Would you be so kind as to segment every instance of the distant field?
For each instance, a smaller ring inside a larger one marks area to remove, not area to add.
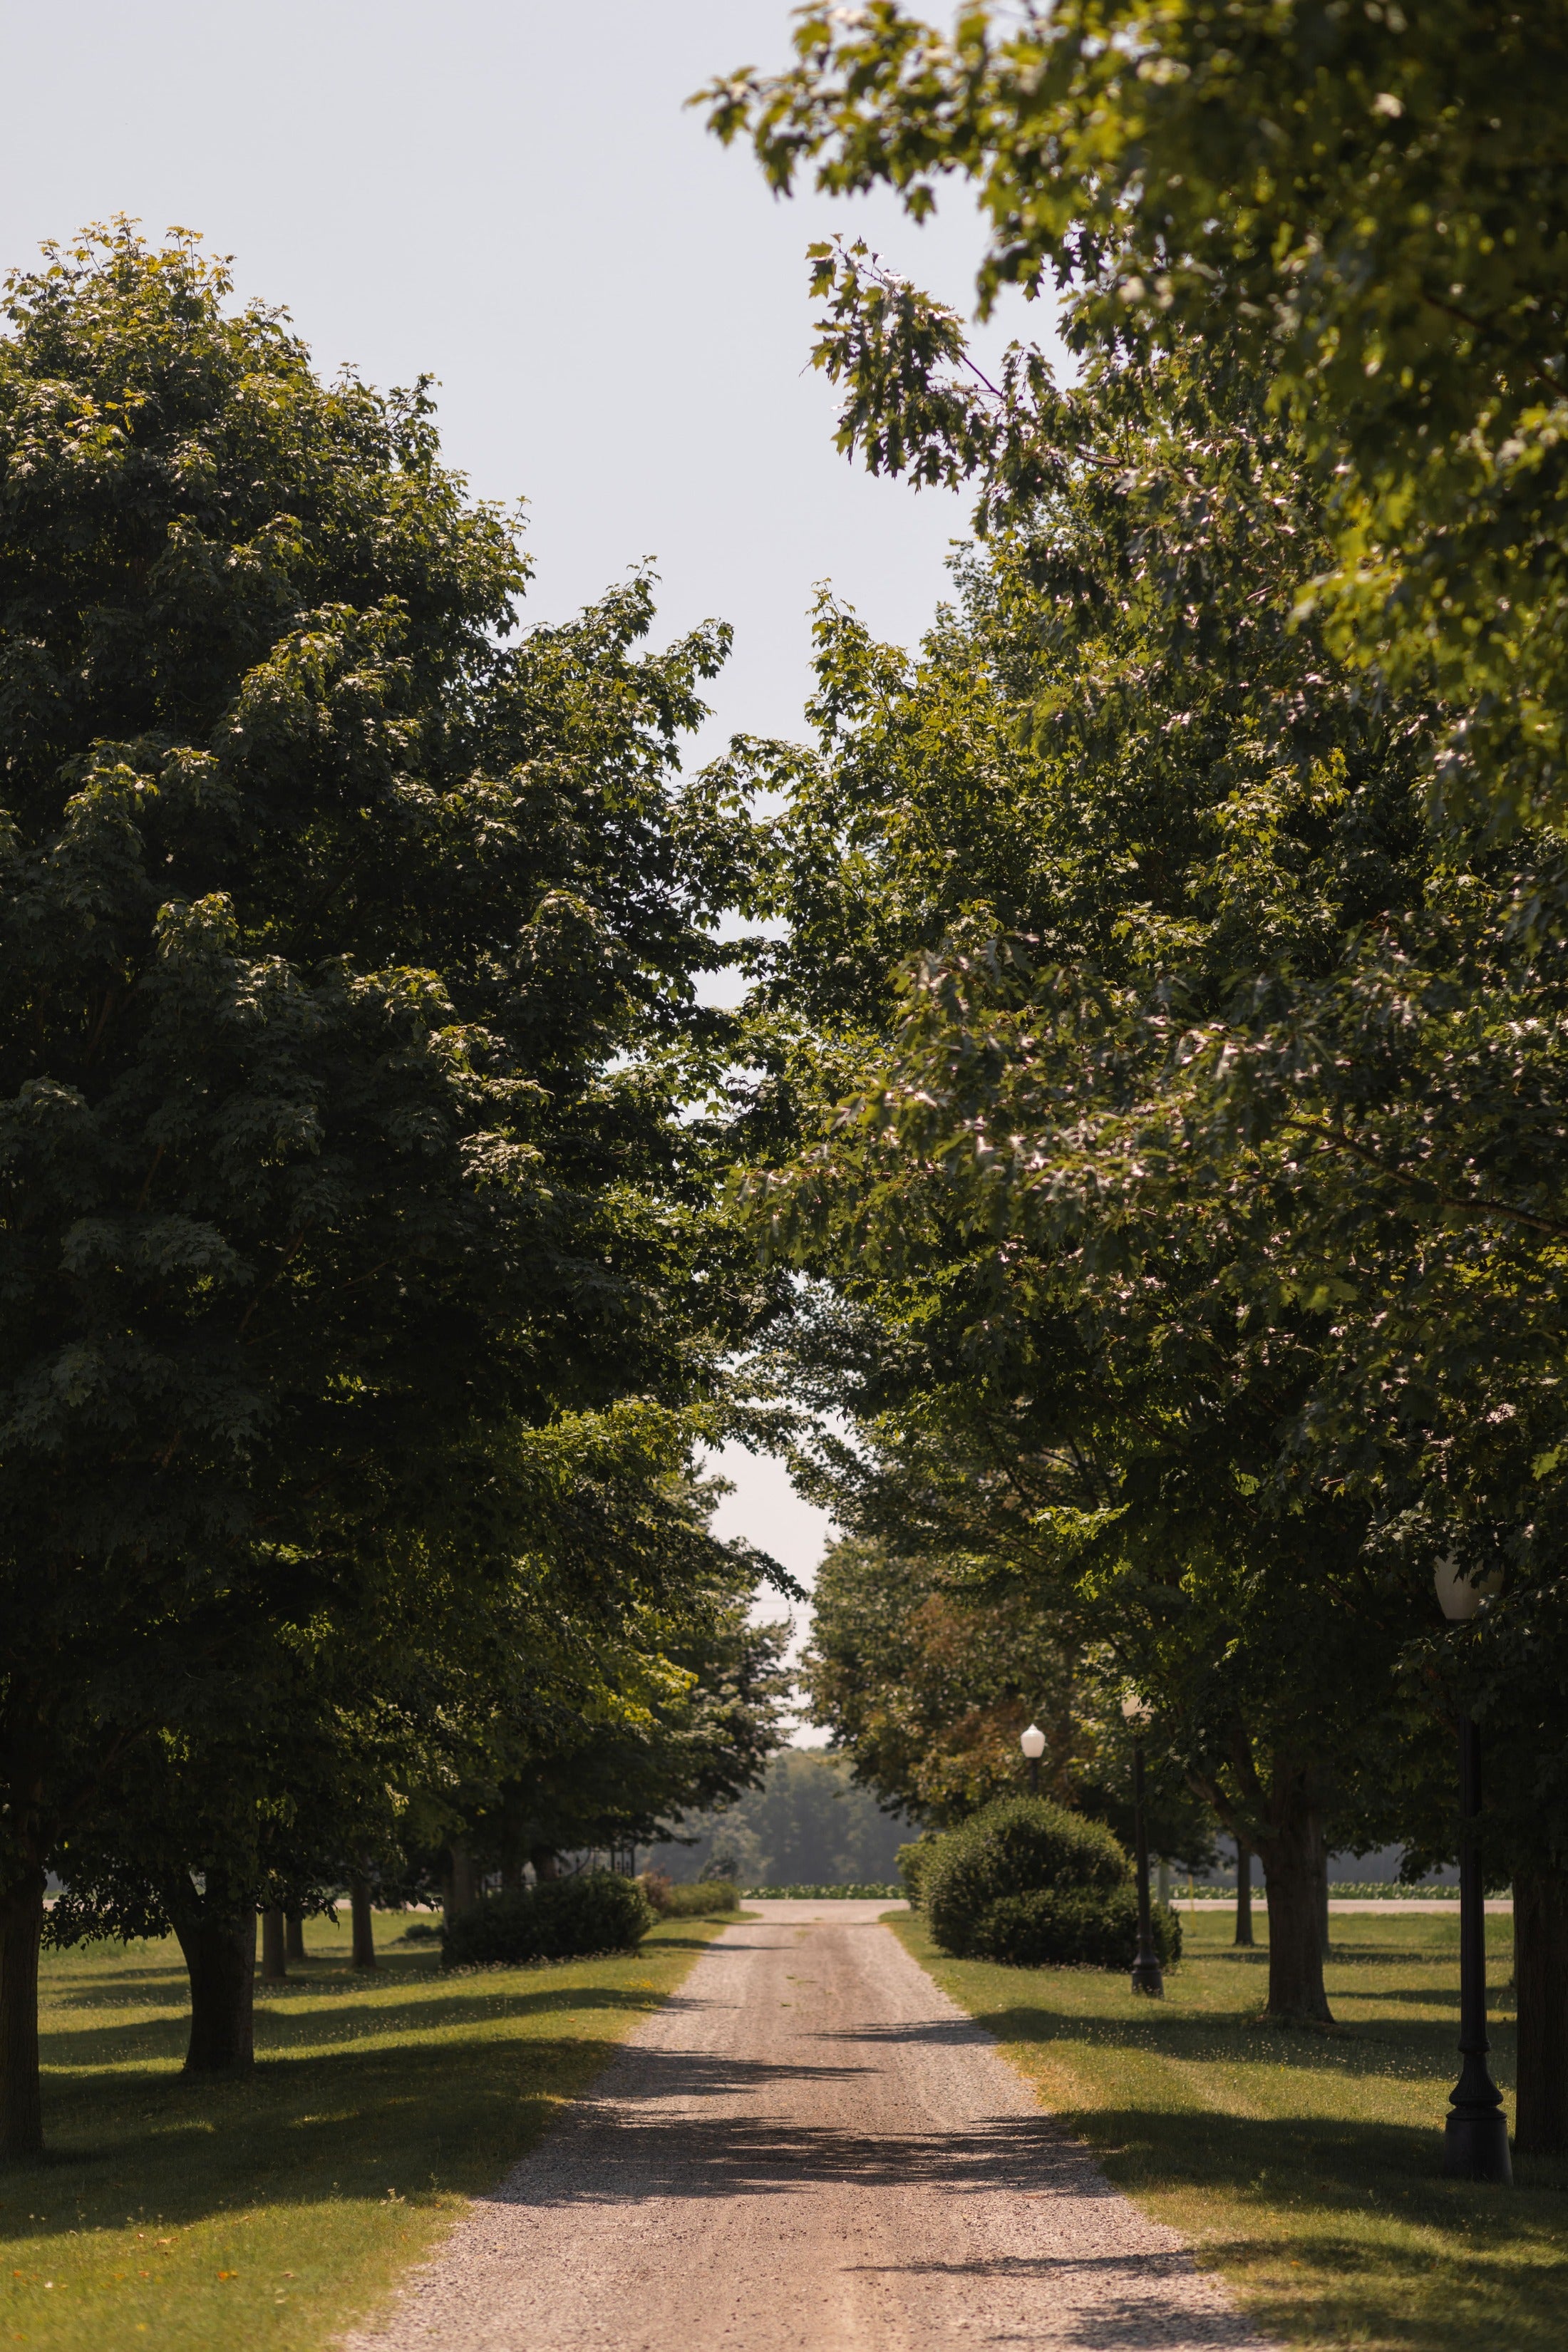
[[[315,2352],[383,2294],[445,2228],[468,2195],[493,2183],[609,2058],[617,2042],[677,1986],[696,1953],[724,1920],[665,1922],[626,1957],[441,1977],[434,1944],[396,1945],[401,1918],[377,1920],[384,1968],[369,1980],[351,1971],[346,1912],[342,1930],[310,1924],[312,1959],[291,1983],[258,1988],[258,2073],[249,2082],[194,2087],[180,2077],[187,2019],[184,1973],[172,1942],[45,1957],[42,2011],[49,2158],[43,2166],[0,2173],[0,2227],[5,2242],[0,2342],[72,2352],[231,2352],[260,2343],[279,2352]]]
[[[1329,1882],[1330,1903],[1350,1899],[1426,1902],[1435,1900],[1458,1902],[1458,1886],[1440,1884],[1409,1885],[1386,1882]],[[1199,1903],[1236,1903],[1235,1886],[1228,1888],[1198,1882],[1190,1885],[1184,1883],[1173,1889],[1173,1898],[1184,1905],[1192,1895]],[[1253,1889],[1253,1906],[1267,1904],[1266,1889],[1259,1885]]]
[[[902,1899],[907,1892],[901,1884],[890,1882],[869,1882],[866,1883],[796,1883],[747,1886],[742,1889],[743,1896],[753,1899],[808,1899],[816,1900],[840,1898],[848,1900]]]
[[[988,2027],[1063,2124],[1094,2146],[1112,2180],[1198,2243],[1201,2259],[1224,2273],[1263,2330],[1286,2343],[1378,2352],[1561,2352],[1568,2343],[1568,2163],[1523,2162],[1513,2191],[1443,2180],[1439,2171],[1442,2122],[1457,2065],[1458,1917],[1394,1912],[1336,1918],[1328,1976],[1336,2029],[1288,2030],[1263,2022],[1268,1920],[1259,1915],[1256,1949],[1237,1951],[1227,1920],[1211,1914],[1183,1915],[1186,1957],[1158,2003],[1131,1994],[1124,1977],[1089,1970],[1026,1970],[948,1960],[933,1951],[921,1918],[899,1919],[894,1928],[945,1990]],[[1512,2093],[1512,1996],[1499,1990],[1492,2008],[1496,2076]],[[1489,1921],[1489,1969],[1500,1989],[1510,1976],[1510,1922]]]

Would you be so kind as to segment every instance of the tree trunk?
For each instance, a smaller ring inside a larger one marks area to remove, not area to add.
[[[190,2037],[184,2069],[187,2074],[241,2074],[250,2071],[254,2063],[254,1973],[256,1934],[253,1917],[239,1927],[204,1920],[174,1924],[189,1975],[192,2004]]]
[[[531,1849],[530,1859],[534,1869],[536,1881],[542,1882],[556,1878],[560,1874],[559,1859],[555,1850],[542,1845]]]
[[[1264,1863],[1268,1903],[1269,1962],[1267,2014],[1283,2020],[1332,2022],[1323,1981],[1321,1940],[1326,1864],[1321,1815],[1303,1805],[1277,1808],[1268,1840],[1259,1837],[1258,1849]]]
[[[525,1888],[524,1864],[515,1857],[502,1863],[500,1874],[501,1891],[505,1893],[521,1893]]]
[[[1253,1948],[1254,1944],[1252,1908],[1252,1850],[1245,1841],[1237,1837],[1237,1885],[1234,1944],[1238,1947]]]
[[[471,1854],[467,1846],[453,1844],[449,1849],[449,1867],[445,1879],[445,1906],[448,1923],[474,1908],[477,1899],[476,1875]]]
[[[372,1899],[370,1885],[363,1877],[351,1880],[350,1894],[353,1945],[352,1955],[353,1966],[359,1970],[374,1970],[378,1965],[374,1945]]]
[[[1519,1914],[1520,1906],[1517,1888],[1510,1886],[1510,1895],[1513,1898],[1510,1910],[1510,1971],[1509,1980],[1510,1989],[1517,1989],[1519,1967]]]
[[[1327,1856],[1325,1853],[1320,1865],[1319,1909],[1320,1927],[1320,1958],[1326,1962],[1331,1957],[1331,1916],[1329,1908],[1329,1884],[1327,1874]]]
[[[1556,2156],[1568,2154],[1568,1877],[1554,1873],[1517,1877],[1514,1886],[1518,2022],[1515,2145],[1522,2154]]]
[[[287,1960],[284,1915],[280,1909],[268,1909],[261,1914],[262,1974],[264,1981],[281,1981],[287,1979]]]
[[[0,2160],[12,2161],[40,2157],[43,2147],[37,2023],[37,1982],[45,1878],[41,1871],[30,1873],[8,1890],[0,1905]]]
[[[308,1958],[304,1939],[304,1925],[302,1914],[287,1914],[286,1918],[286,1957],[288,1960],[304,1963]]]

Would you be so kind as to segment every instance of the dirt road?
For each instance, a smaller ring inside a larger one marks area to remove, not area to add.
[[[413,2278],[385,2332],[350,2338],[351,2352],[927,2352],[983,2346],[1075,2347],[1075,2351],[1264,2352],[1215,2284],[1194,2271],[1174,2234],[1143,2219],[1051,2125],[982,2032],[947,2001],[884,1927],[840,1917],[776,1917],[731,1927],[696,1963],[680,1993],[639,2029],[585,2098]]]

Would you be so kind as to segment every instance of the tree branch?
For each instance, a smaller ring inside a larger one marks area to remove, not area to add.
[[[1288,1118],[1281,1122],[1282,1130],[1308,1134],[1328,1148],[1346,1153],[1411,1191],[1426,1184],[1440,1207],[1461,1215],[1483,1215],[1502,1218],[1557,1240],[1568,1241],[1568,1224],[1498,1200],[1468,1199],[1431,1188],[1431,1180],[1386,1160],[1340,1129],[1328,1128],[1308,1119]]]

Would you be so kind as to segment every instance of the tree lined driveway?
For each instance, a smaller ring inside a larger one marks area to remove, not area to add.
[[[875,1916],[884,1905],[811,1905],[730,1928],[697,1960],[680,1992],[642,2025],[557,2129],[463,2221],[429,2265],[414,2274],[384,2331],[353,2336],[353,2352],[950,2352],[952,2346],[1070,2347],[1081,2351],[1267,2352],[1215,2281],[1196,2272],[1177,2234],[1145,2219],[1047,2118],[981,2029],[946,1999]]]

